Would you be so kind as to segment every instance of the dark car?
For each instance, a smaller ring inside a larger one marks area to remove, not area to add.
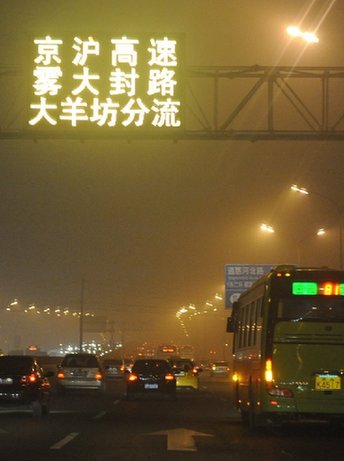
[[[54,375],[53,372],[44,373],[36,358],[29,356],[18,355],[14,356],[0,356],[0,409],[5,409],[18,410],[29,409],[35,417],[47,414],[49,411],[49,404],[51,392],[51,387],[48,378]]]
[[[176,379],[173,373],[173,369],[167,360],[157,359],[137,359],[134,364],[131,372],[127,376],[127,399],[131,399],[139,395],[150,395],[159,394],[166,395],[172,398],[176,397]]]
[[[121,378],[123,378],[126,368],[125,364],[124,359],[112,358],[105,358],[103,361],[103,366],[105,370],[105,375],[106,379]]]

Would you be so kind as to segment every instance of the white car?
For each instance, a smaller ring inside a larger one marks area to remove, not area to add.
[[[88,389],[92,390],[104,390],[104,373],[103,368],[99,359],[96,355],[85,353],[79,353],[75,354],[67,354],[62,360],[58,367],[56,376],[57,382],[57,390],[62,391],[75,389],[78,390]]]
[[[211,364],[211,375],[215,375],[223,374],[221,375],[227,374],[230,372],[230,368],[228,362],[222,361],[217,361]]]

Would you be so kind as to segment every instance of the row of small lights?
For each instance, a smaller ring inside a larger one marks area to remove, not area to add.
[[[85,352],[102,356],[109,354],[114,351],[109,344],[105,345],[93,341],[90,343],[83,343],[82,351]],[[63,356],[68,353],[76,353],[80,352],[79,346],[75,346],[71,345],[64,346],[63,344],[59,344],[59,355]],[[122,348],[122,344],[116,344],[116,350]]]
[[[185,324],[184,318],[187,314],[187,320],[192,318],[203,314],[207,314],[210,312],[216,312],[217,308],[212,301],[206,301],[204,306],[202,310],[198,310],[195,304],[190,304],[187,306],[183,306],[177,311],[176,316],[186,337],[189,337],[189,334]],[[220,294],[216,293],[214,297],[217,301],[222,301],[223,297]]]
[[[62,308],[58,307],[54,308],[48,307],[39,308],[34,304],[32,304],[22,310],[25,313],[45,314],[49,315],[54,314],[59,317],[64,316],[72,315],[74,317],[80,317],[82,312],[78,311],[72,311],[67,308]],[[19,303],[17,299],[15,299],[9,303],[5,310],[8,311],[13,311],[18,310]],[[85,312],[84,315],[86,317],[95,317],[95,314],[91,312]]]

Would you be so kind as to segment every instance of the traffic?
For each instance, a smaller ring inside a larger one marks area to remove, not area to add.
[[[270,461],[293,459],[323,461],[330,458],[341,459],[344,419],[343,379],[344,271],[335,269],[279,265],[271,268],[242,292],[233,304],[230,318],[217,317],[216,335],[223,339],[225,346],[222,351],[203,344],[206,334],[200,335],[198,344],[169,342],[152,344],[147,342],[136,348],[135,354],[121,354],[121,349],[97,352],[95,345],[83,344],[83,350],[57,350],[57,356],[48,355],[38,344],[31,344],[23,350],[2,351],[0,355],[0,443],[4,459],[19,460],[109,460],[116,452],[124,461],[158,459],[168,454],[171,459],[186,460],[192,451],[202,460],[212,459],[245,461],[251,459]],[[200,316],[192,305],[189,313],[186,308],[176,316],[181,322],[181,315]]]
[[[213,459],[224,461],[230,459],[245,461],[257,450],[254,459],[271,461],[291,459],[303,459],[324,460],[328,452],[340,459],[342,431],[324,423],[293,425],[272,429],[266,432],[252,431],[241,420],[240,415],[233,407],[231,385],[231,372],[213,375],[208,367],[197,373],[198,389],[183,384],[191,382],[179,374],[180,370],[162,359],[145,359],[139,358],[130,370],[124,370],[121,377],[106,376],[106,370],[101,362],[103,389],[87,389],[83,383],[93,381],[79,361],[74,369],[76,385],[62,393],[58,392],[60,365],[56,367],[57,373],[47,378],[51,385],[48,411],[37,413],[28,405],[21,407],[1,404],[0,417],[0,433],[2,458],[14,460],[70,460],[74,459],[101,460],[119,459],[127,461],[137,460],[158,459],[168,456],[172,460],[188,460],[192,453],[200,460]],[[299,453],[303,453],[304,458],[297,458]],[[16,442],[20,435],[20,445]]]

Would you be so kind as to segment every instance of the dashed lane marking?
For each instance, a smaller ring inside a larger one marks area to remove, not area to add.
[[[79,433],[73,432],[69,434],[61,440],[50,447],[50,449],[60,449],[70,442],[76,437],[80,434]]]

